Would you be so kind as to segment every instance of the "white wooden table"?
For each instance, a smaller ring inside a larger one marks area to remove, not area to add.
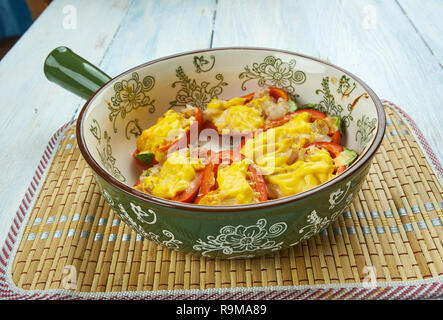
[[[61,45],[68,46],[112,76],[141,63],[170,54],[211,47],[240,46],[256,46],[285,49],[327,60],[352,72],[372,87],[379,97],[393,101],[406,111],[418,124],[440,161],[443,162],[443,73],[442,0],[360,0],[356,1],[308,0],[277,1],[273,0],[185,0],[55,0],[0,62],[1,117],[0,158],[0,243],[4,242],[10,223],[27,188],[49,139],[58,128],[76,117],[84,101],[46,80],[42,68],[45,57],[54,48]]]

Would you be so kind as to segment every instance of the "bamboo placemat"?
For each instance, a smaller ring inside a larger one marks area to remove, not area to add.
[[[34,193],[26,196],[36,198],[22,210],[21,221],[17,221],[1,258],[0,286],[4,297],[111,297],[212,298],[216,297],[259,298],[373,298],[406,297],[410,298],[442,295],[443,255],[443,190],[439,179],[442,173],[437,160],[429,150],[422,153],[423,143],[417,141],[417,127],[392,107],[385,105],[388,123],[383,143],[376,155],[366,181],[354,202],[334,224],[302,244],[273,254],[251,259],[229,260],[202,258],[171,251],[145,239],[135,233],[113,213],[101,195],[90,170],[80,154],[72,125],[62,132],[58,142],[49,142],[54,154],[52,158],[46,153],[46,178],[39,181],[45,170],[37,170],[37,177],[32,184]]]

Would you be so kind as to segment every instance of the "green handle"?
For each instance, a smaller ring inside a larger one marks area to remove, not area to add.
[[[74,53],[73,51],[66,47],[61,46],[55,49],[49,54],[44,63],[44,73],[48,80],[57,84],[71,92],[85,99],[89,99],[95,92],[112,78],[86,60]]]

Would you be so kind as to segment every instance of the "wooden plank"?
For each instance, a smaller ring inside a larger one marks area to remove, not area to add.
[[[130,68],[145,62],[168,55],[193,50],[201,49],[210,47],[210,43],[215,5],[215,1],[190,0],[186,1],[175,0],[161,1],[135,1],[129,10],[104,59],[100,66],[107,74],[114,76]]]
[[[289,50],[327,60],[348,70],[362,79],[376,92],[379,97],[393,101],[406,111],[416,122],[433,148],[439,159],[443,161],[443,142],[439,133],[443,119],[443,115],[438,107],[443,99],[443,75],[439,64],[426,46],[396,2],[367,0],[349,1],[323,1],[319,0],[277,1],[256,0],[252,1],[218,0],[213,47],[234,46],[258,46],[271,47]],[[414,9],[420,11],[422,7],[418,5]]]
[[[81,99],[49,82],[43,74],[43,63],[48,53],[57,46],[66,45],[94,63],[100,62],[131,2],[130,0],[100,0],[96,1],[78,0],[73,7],[70,0],[59,0],[52,3],[0,62],[0,79],[2,95],[1,104],[2,109],[0,146],[3,151],[0,155],[0,163],[2,167],[0,179],[0,215],[2,219],[14,215],[27,189],[49,139],[59,127],[72,119],[75,111],[81,103]],[[3,222],[0,226],[0,240],[2,244],[11,224]],[[71,29],[65,27],[76,27]]]
[[[440,0],[429,0],[425,1],[413,0],[397,0],[399,5],[405,14],[409,19],[429,49],[439,62],[442,67],[443,65],[443,40],[442,36],[443,28],[443,20],[440,18],[443,11],[443,2]]]

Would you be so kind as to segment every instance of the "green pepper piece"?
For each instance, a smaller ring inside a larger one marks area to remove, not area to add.
[[[290,98],[289,97],[288,104],[288,109],[290,113],[294,112],[298,110],[298,106],[295,101]]]
[[[141,152],[135,156],[141,162],[146,165],[150,165],[154,158],[154,154],[153,153],[149,151],[144,151],[146,152]]]

